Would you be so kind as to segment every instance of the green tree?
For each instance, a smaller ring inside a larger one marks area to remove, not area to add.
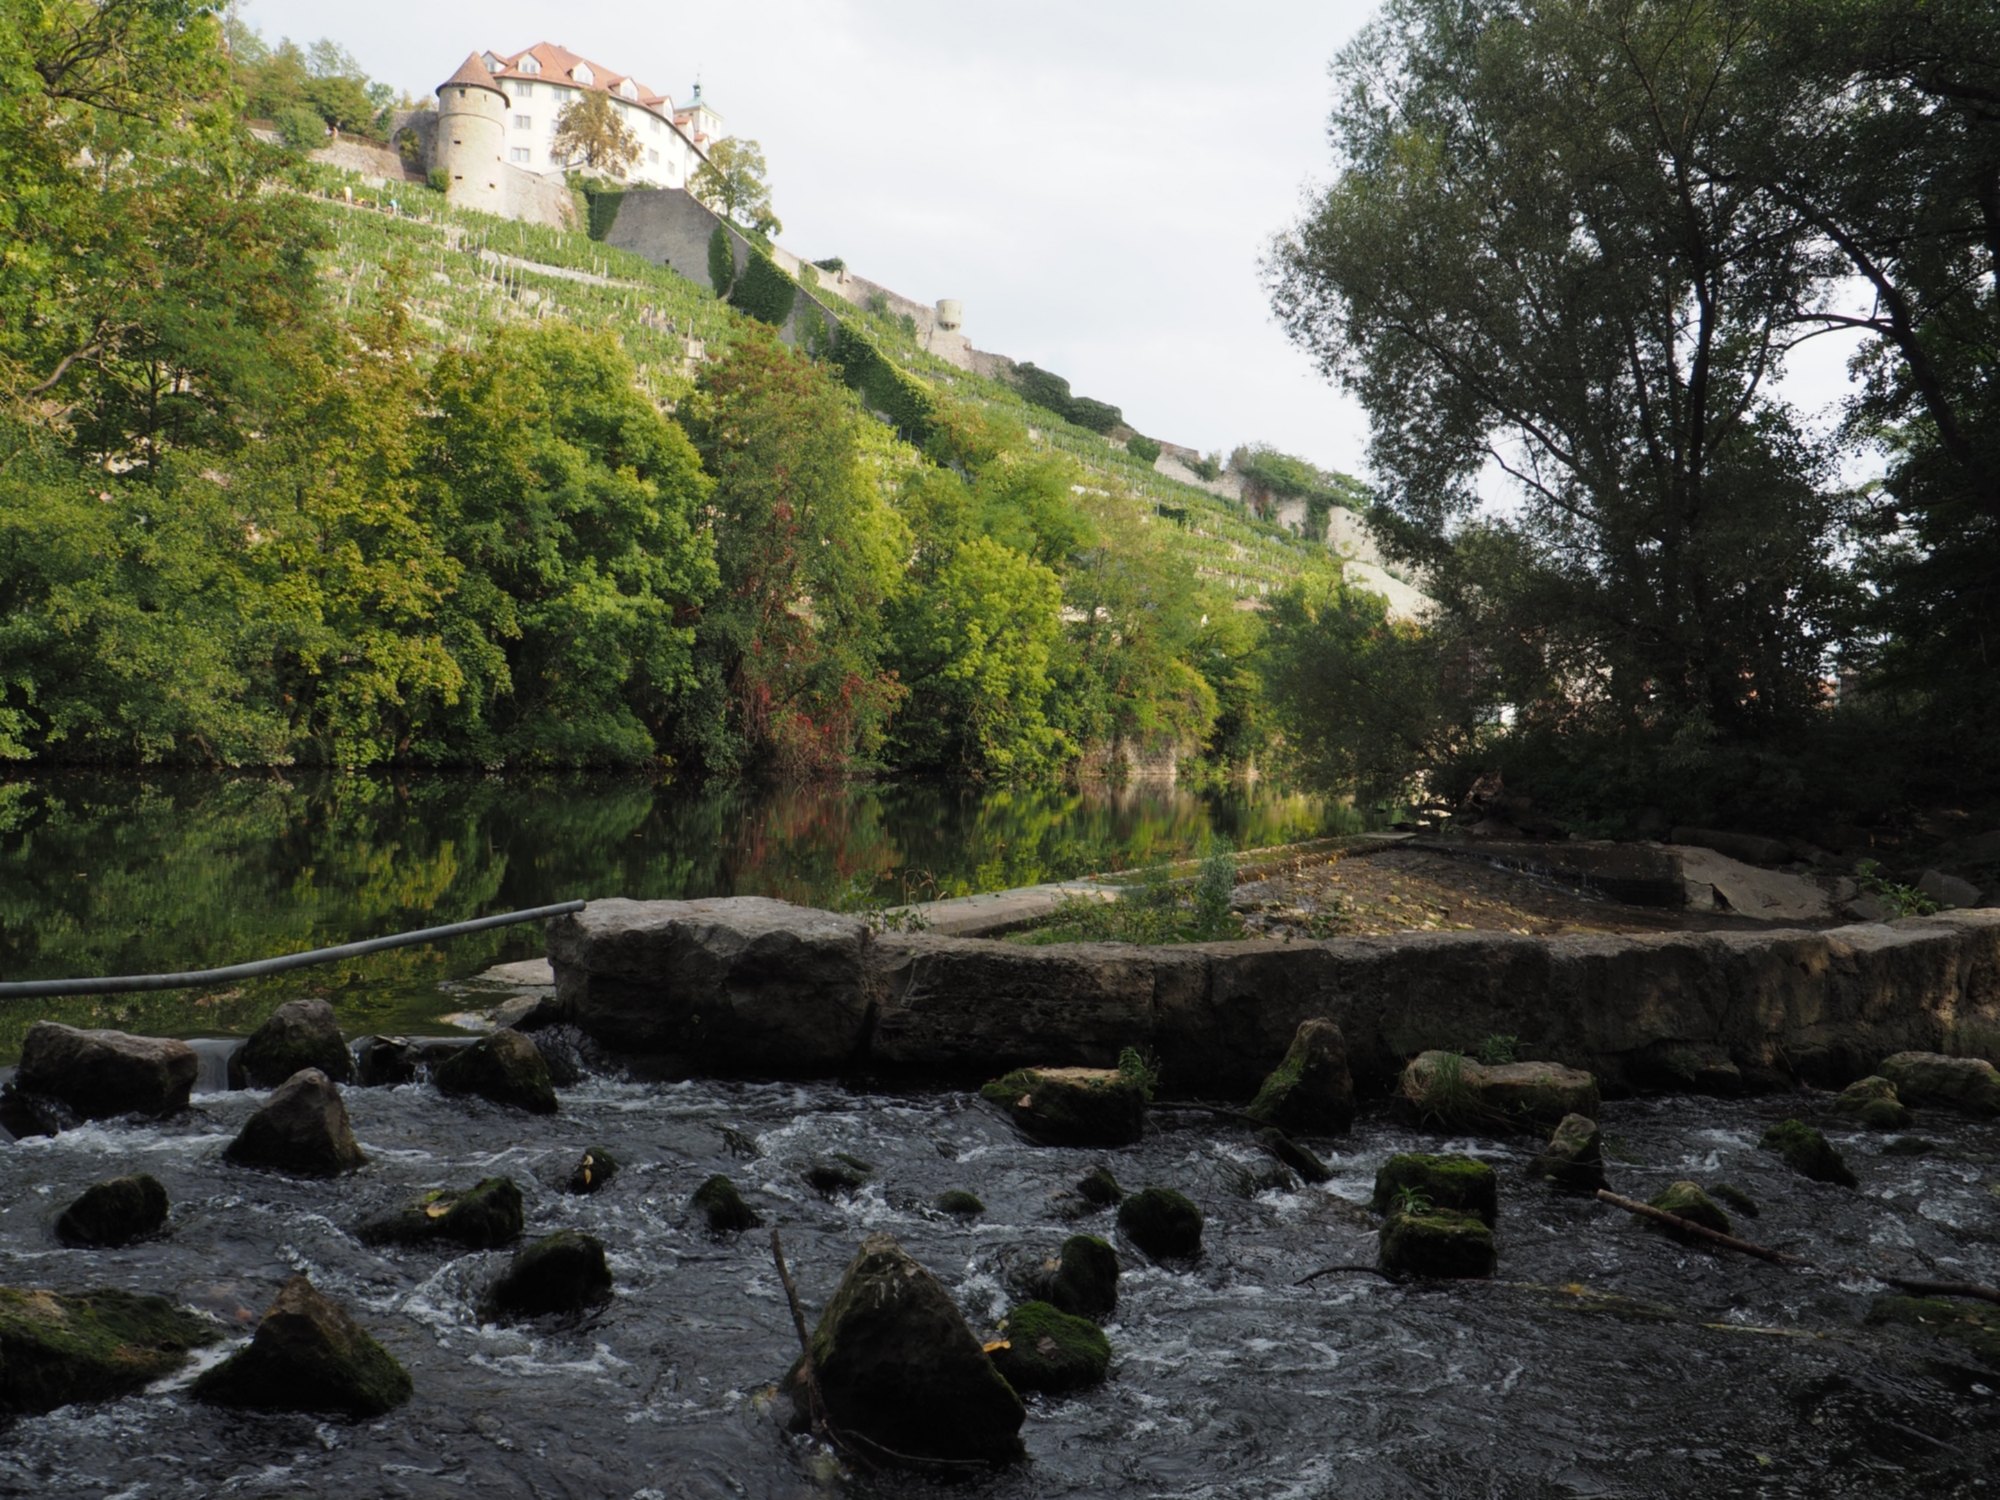
[[[840,773],[874,753],[901,689],[879,666],[878,613],[898,579],[907,536],[860,459],[862,417],[849,396],[822,369],[787,349],[761,326],[752,326],[702,375],[683,418],[715,488],[711,505],[720,585],[696,625],[695,686],[683,701],[674,754],[713,773],[747,769],[790,778]]]
[[[1339,61],[1332,127],[1340,173],[1271,262],[1273,301],[1290,335],[1364,402],[1391,542],[1430,569],[1433,582],[1527,711],[1686,743],[1773,733],[1813,712],[1844,597],[1830,551],[1843,514],[1817,453],[1770,390],[1800,310],[1815,298],[1831,263],[1789,219],[1773,219],[1757,184],[1703,176],[1702,165],[1747,119],[1755,93],[1742,62],[1752,29],[1738,5],[1647,0],[1549,0],[1532,6],[1453,0],[1395,0]],[[1519,510],[1485,527],[1504,540],[1514,584],[1504,595],[1479,590],[1476,567],[1453,560],[1457,533],[1482,506],[1482,473],[1506,474]]]
[[[447,637],[469,680],[452,727],[417,751],[433,758],[559,764],[645,762],[667,732],[677,696],[692,682],[693,619],[716,582],[711,540],[700,519],[710,488],[686,435],[636,388],[631,361],[609,337],[555,325],[502,331],[479,353],[446,355],[433,381],[432,441],[425,463],[426,506],[462,572],[447,610]]]
[[[715,141],[688,186],[691,193],[708,207],[743,226],[770,238],[783,233],[782,221],[773,213],[765,159],[758,141],[730,138]]]
[[[638,136],[623,120],[606,92],[587,89],[579,98],[563,106],[556,116],[556,127],[550,148],[552,157],[571,167],[582,167],[590,171],[621,178],[640,157],[642,149]]]

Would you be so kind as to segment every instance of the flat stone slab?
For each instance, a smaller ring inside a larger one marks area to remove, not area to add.
[[[481,972],[475,978],[480,981],[498,984],[544,986],[553,986],[556,982],[553,966],[549,959],[543,957],[497,965]]]
[[[1065,902],[1076,898],[1110,902],[1120,898],[1120,888],[1086,878],[919,903],[888,909],[888,917],[915,916],[921,920],[921,930],[948,936],[994,936],[1027,928],[1055,913]]]
[[[1680,861],[1681,871],[1690,888],[1690,905],[1701,905],[1692,888],[1706,885],[1730,911],[1753,918],[1785,923],[1829,921],[1833,915],[1828,892],[1813,881],[1802,876],[1749,864],[1702,846],[1671,845],[1665,849]]]

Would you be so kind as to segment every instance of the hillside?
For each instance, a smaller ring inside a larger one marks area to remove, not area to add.
[[[471,349],[495,326],[551,318],[615,334],[638,367],[644,389],[669,406],[690,388],[699,363],[724,351],[747,321],[706,289],[632,253],[592,241],[583,230],[560,231],[454,208],[426,189],[405,187],[394,212],[376,202],[391,192],[329,167],[316,167],[311,180],[334,241],[322,273],[339,287],[343,306],[355,305],[355,291],[377,289],[399,264],[409,277],[408,304],[438,346]],[[1112,499],[1126,501],[1141,520],[1163,528],[1170,547],[1212,585],[1244,600],[1265,597],[1327,563],[1328,552],[1205,487],[1176,481],[1094,433],[1034,406],[1006,384],[962,370],[922,350],[894,319],[857,313],[884,354],[940,391],[1022,423],[1036,447],[1067,453]]]

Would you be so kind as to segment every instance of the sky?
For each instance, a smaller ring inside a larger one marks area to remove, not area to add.
[[[702,6],[606,0],[391,3],[387,0],[242,0],[238,15],[271,40],[332,38],[373,76],[421,98],[476,49],[512,52],[542,40],[557,42],[684,101],[697,74],[729,133],[761,142],[787,247],[812,259],[841,255],[854,271],[921,302],[958,297],[973,344],[1065,375],[1077,393],[1114,403],[1141,432],[1208,452],[1260,440],[1345,472],[1362,472],[1367,431],[1359,406],[1329,386],[1273,322],[1258,267],[1272,236],[1299,216],[1303,186],[1327,174],[1328,62],[1375,8],[1361,3],[1008,0],[1005,4],[895,0],[707,0]]]
[[[1366,478],[1367,418],[1287,340],[1272,318],[1258,267],[1274,236],[1300,217],[1308,190],[1330,178],[1328,62],[1374,13],[1373,0],[1006,0],[707,0],[700,6],[631,0],[487,1],[238,0],[238,14],[270,39],[336,40],[374,77],[423,98],[473,51],[513,52],[547,39],[685,101],[697,74],[728,132],[762,144],[785,247],[814,260],[839,254],[855,272],[921,302],[958,297],[973,345],[1063,374],[1078,394],[1114,403],[1141,433],[1213,453],[1257,441]],[[1820,411],[1845,394],[1852,339],[1822,339],[1794,357],[1782,394]]]

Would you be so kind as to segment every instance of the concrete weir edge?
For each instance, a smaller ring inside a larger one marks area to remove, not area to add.
[[[1729,1089],[1852,1082],[1898,1050],[1936,1051],[2000,1061],[2000,909],[1825,929],[1538,937],[1486,932],[1425,932],[1316,941],[1244,941],[1152,947],[1117,944],[1022,945],[928,933],[875,933],[865,919],[754,896],[688,901],[600,900],[548,924],[560,1012],[607,1050],[666,1069],[746,1077],[827,1076],[863,1071],[955,1078],[990,1077],[1016,1064],[1111,1066],[1126,1045],[1151,1050],[1174,1092],[1225,1098],[1252,1092],[1305,1018],[1324,1017],[1340,1025],[1358,1081],[1386,1083],[1412,1055],[1430,1048],[1470,1049],[1494,1034],[1517,1037],[1520,1055],[1590,1069],[1611,1093],[1648,1087]]]

